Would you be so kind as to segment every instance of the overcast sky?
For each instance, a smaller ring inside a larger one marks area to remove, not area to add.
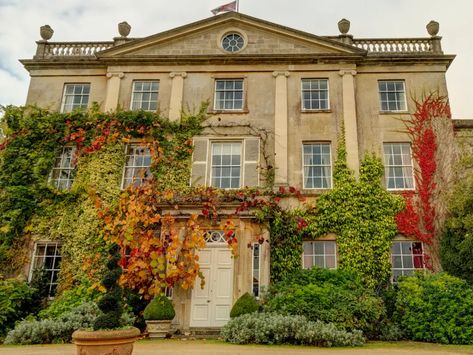
[[[473,13],[473,0],[321,0],[240,0],[240,12],[266,20],[318,35],[338,35],[337,22],[344,17],[351,21],[350,33],[357,37],[427,37],[425,26],[432,18],[440,23],[440,33],[444,52],[457,55],[447,74],[447,81],[454,118],[473,118]],[[35,41],[40,39],[39,26],[49,24],[55,31],[52,41],[107,41],[118,35],[117,24],[125,19],[132,27],[130,37],[141,37],[150,35],[211,16],[210,10],[231,0],[133,0],[0,0],[0,105],[13,104],[19,105],[24,104],[29,83],[28,74],[19,62],[19,58],[32,58],[36,48]]]

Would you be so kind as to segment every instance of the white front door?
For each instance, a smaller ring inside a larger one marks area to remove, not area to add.
[[[231,251],[227,245],[203,249],[198,253],[199,257],[200,268],[205,278],[205,285],[203,289],[200,286],[199,280],[197,280],[192,293],[191,314],[190,327],[222,327],[229,321],[232,304],[233,282],[233,261]]]

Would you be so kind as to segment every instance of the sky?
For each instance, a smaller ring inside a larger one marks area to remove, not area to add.
[[[350,33],[359,38],[429,37],[424,26],[432,19],[440,23],[439,35],[443,37],[442,46],[445,53],[458,55],[446,73],[453,118],[473,118],[473,70],[470,66],[473,62],[473,0],[324,0],[240,0],[240,12],[252,16],[318,35],[339,35],[337,23],[342,17],[351,20]],[[36,49],[35,41],[40,39],[39,26],[49,24],[55,31],[51,41],[108,41],[118,35],[117,26],[118,22],[127,21],[132,27],[130,37],[144,37],[212,16],[210,10],[231,0],[74,0],[0,0],[0,105],[21,105],[25,103],[29,82],[28,73],[17,60],[32,58]]]

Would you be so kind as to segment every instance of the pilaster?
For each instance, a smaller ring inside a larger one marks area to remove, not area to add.
[[[184,80],[187,76],[187,72],[171,72],[169,75],[172,80],[171,93],[169,115],[169,119],[172,121],[176,121],[180,120],[181,115],[182,111],[183,99],[183,92]]]
[[[106,75],[108,79],[107,84],[107,89],[104,107],[104,112],[112,111],[116,110],[118,106],[119,95],[120,91],[120,80],[124,77],[124,73],[120,72],[108,72]]]
[[[357,74],[356,70],[350,69],[342,69],[339,73],[342,78],[343,110],[343,118],[345,133],[345,137],[347,153],[347,164],[354,172],[356,177],[358,177],[360,164],[359,160],[358,137],[356,107],[354,76]]]
[[[288,134],[287,130],[288,126],[288,111],[287,78],[289,77],[290,73],[286,71],[276,71],[272,73],[275,80],[275,169],[275,185],[288,185]]]

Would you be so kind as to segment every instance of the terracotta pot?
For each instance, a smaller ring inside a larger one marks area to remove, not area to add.
[[[139,329],[133,327],[128,329],[112,330],[89,331],[79,330],[75,331],[72,335],[73,342],[75,343],[77,351],[76,352],[77,355],[102,355],[106,354],[115,355],[131,355],[133,351],[133,346],[140,333]]]
[[[129,34],[131,30],[131,26],[125,21],[118,24],[118,28],[119,34],[123,37],[127,37]]]
[[[346,19],[342,18],[338,23],[338,27],[341,34],[347,34],[350,28],[350,21]]]
[[[45,25],[40,27],[40,35],[43,40],[47,41],[52,38],[54,32],[52,28],[49,25]]]
[[[149,334],[149,338],[152,339],[161,339],[166,337],[166,335],[170,333],[171,327],[171,320],[146,320],[147,328],[147,330]]]
[[[430,36],[435,36],[438,34],[439,30],[439,23],[437,22],[432,20],[427,24],[426,28]]]

